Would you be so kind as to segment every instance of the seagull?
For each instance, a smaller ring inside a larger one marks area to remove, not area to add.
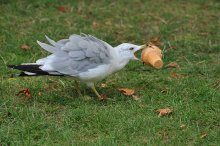
[[[76,82],[79,81],[84,82],[87,86],[91,88],[99,99],[103,99],[101,95],[97,91],[95,87],[94,83],[101,80],[125,67],[129,62],[131,60],[140,60],[135,56],[135,52],[144,48],[145,48],[145,45],[136,45],[129,43],[123,43],[115,47],[113,47],[104,41],[91,35],[83,34],[78,35],[74,34],[67,39],[63,39],[56,42],[48,37],[45,36],[48,41],[51,45],[37,41],[40,46],[51,54],[44,58],[38,60],[34,63],[26,63],[19,65],[8,65],[9,68],[17,69],[22,71],[18,76],[37,76],[41,75],[60,76],[71,76]]]

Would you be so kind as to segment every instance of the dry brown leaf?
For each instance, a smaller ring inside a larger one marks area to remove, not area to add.
[[[166,108],[162,109],[157,109],[159,110],[155,111],[159,113],[158,117],[160,117],[168,115],[172,113],[173,111],[173,110],[169,108]]]
[[[17,96],[20,96],[21,94],[25,95],[26,98],[29,99],[31,98],[31,93],[29,88],[24,89],[20,90],[17,94]]]
[[[174,78],[180,78],[184,76],[175,72],[172,72],[171,74],[170,72],[170,76]]]
[[[155,38],[151,38],[148,42],[148,44],[154,45],[159,47],[160,46],[161,46],[160,38],[158,37],[153,37]]]
[[[134,94],[135,92],[135,90],[133,89],[123,88],[119,88],[118,90],[125,95],[129,96]]]
[[[21,49],[26,50],[30,50],[31,48],[32,47],[26,44],[22,44],[20,47]]]
[[[203,134],[199,137],[202,139],[208,136],[208,134],[206,133]]]
[[[103,101],[106,101],[108,98],[108,96],[104,94],[102,94],[101,97]]]
[[[167,65],[166,64],[166,68],[179,68],[179,66],[176,62],[172,62]]]
[[[62,6],[58,6],[57,9],[58,11],[63,12],[67,12],[66,7]]]
[[[174,78],[178,78],[178,74],[175,72],[173,72],[169,75]]]
[[[136,95],[132,95],[132,99],[136,101],[141,99],[140,98],[140,97]]]
[[[92,26],[93,28],[97,28],[99,24],[95,21],[93,21]]]

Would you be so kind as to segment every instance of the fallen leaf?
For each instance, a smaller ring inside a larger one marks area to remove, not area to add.
[[[31,97],[31,93],[29,88],[24,89],[20,90],[17,94],[17,96],[21,96],[19,95],[24,94],[26,98],[27,97],[29,100]]]
[[[159,113],[158,117],[160,117],[168,115],[172,113],[173,111],[173,110],[169,108],[166,108],[162,109],[157,109],[159,110],[155,111]]]
[[[178,77],[178,74],[176,72],[172,72],[170,75],[171,77],[176,78]]]
[[[108,96],[104,94],[102,94],[101,97],[103,101],[106,101],[108,98]]]
[[[179,68],[179,66],[176,62],[172,62],[167,65],[166,64],[166,68]]]
[[[160,38],[158,37],[153,37],[155,38],[151,38],[148,42],[148,44],[154,45],[159,47],[160,46],[161,46]]]
[[[62,6],[58,6],[57,9],[58,11],[62,12],[66,12],[66,7]]]
[[[95,21],[93,21],[92,26],[93,28],[97,28],[99,24]]]
[[[31,48],[32,47],[26,44],[22,44],[20,47],[21,49],[26,50],[30,50]]]
[[[199,137],[202,139],[208,136],[208,134],[206,133],[203,134]]]
[[[172,72],[171,74],[170,72],[170,76],[174,78],[180,78],[184,76],[175,72]]]
[[[140,98],[140,97],[136,95],[132,95],[132,99],[136,101],[141,99]]]
[[[118,90],[125,95],[129,96],[134,94],[135,92],[135,90],[133,89],[123,88],[119,88]]]

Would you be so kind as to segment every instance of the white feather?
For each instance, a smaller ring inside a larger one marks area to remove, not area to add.
[[[59,51],[59,49],[55,47],[49,45],[41,42],[39,41],[36,42],[42,47],[42,48],[51,53],[54,53]]]

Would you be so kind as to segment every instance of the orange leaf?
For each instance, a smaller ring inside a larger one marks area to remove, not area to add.
[[[160,117],[168,115],[172,113],[173,111],[174,110],[167,108],[163,108],[165,109],[159,109],[155,112],[158,112],[160,114],[158,116]]]
[[[26,44],[23,44],[19,47],[24,50],[28,50],[32,47]]]
[[[118,90],[125,95],[130,96],[128,95],[132,95],[136,92],[135,91],[134,89],[123,88],[119,88]]]
[[[24,94],[26,98],[27,97],[30,98],[31,97],[31,93],[29,88],[24,89],[20,90],[17,94],[18,96],[22,94]]]
[[[58,6],[60,7],[57,7],[57,10],[61,12],[66,12],[66,7],[62,6]]]
[[[165,67],[170,68],[179,68],[179,66],[176,62],[172,62],[170,63]]]

